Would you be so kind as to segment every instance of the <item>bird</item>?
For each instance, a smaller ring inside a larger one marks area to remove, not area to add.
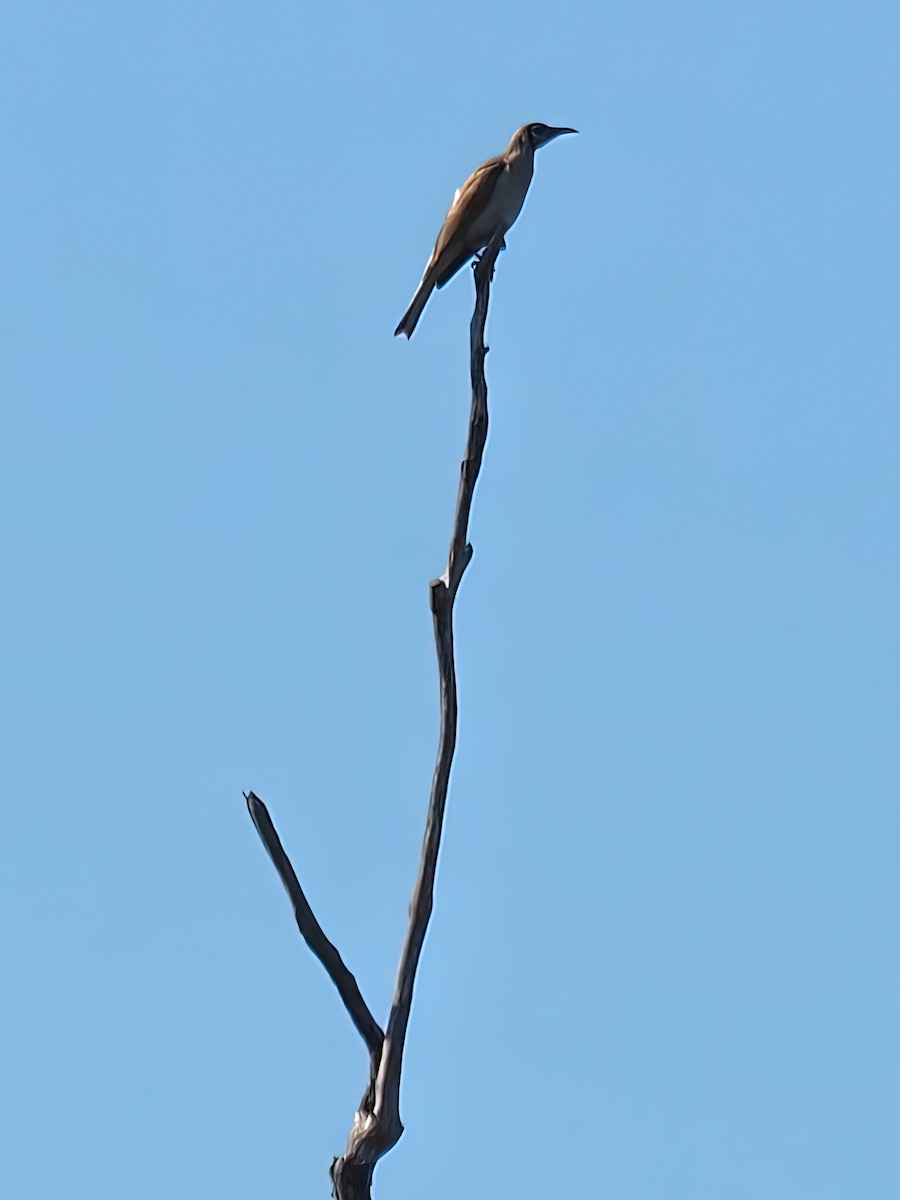
[[[574,128],[552,127],[538,122],[525,125],[515,132],[503,153],[486,161],[474,171],[456,192],[419,285],[408,309],[396,329],[394,336],[404,334],[410,338],[435,287],[441,288],[472,258],[497,236],[502,240],[519,215],[533,175],[535,151],[561,135],[578,133]]]

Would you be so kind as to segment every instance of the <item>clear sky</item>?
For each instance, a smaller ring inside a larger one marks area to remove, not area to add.
[[[286,899],[243,808],[242,788],[265,798],[315,909],[381,1021],[386,1017],[417,861],[437,738],[437,681],[426,583],[443,570],[468,412],[469,271],[433,299],[412,342],[393,338],[455,187],[527,120],[579,128],[540,153],[533,190],[499,264],[489,325],[490,440],[470,531],[476,552],[457,605],[461,724],[434,915],[416,990],[402,1097],[407,1133],[375,1176],[380,1200],[581,1195],[626,1200],[888,1200],[900,1196],[900,815],[900,233],[900,12],[894,2],[558,3],[31,2],[7,7],[0,32],[2,187],[2,747],[7,799],[0,863],[3,956],[0,1192],[17,1200],[324,1198],[366,1078],[366,1054],[324,973],[299,940]]]

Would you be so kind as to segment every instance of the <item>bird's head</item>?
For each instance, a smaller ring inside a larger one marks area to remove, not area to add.
[[[524,128],[532,148],[536,150],[561,135],[578,133],[576,129],[565,127],[551,127],[541,123],[531,123]]]

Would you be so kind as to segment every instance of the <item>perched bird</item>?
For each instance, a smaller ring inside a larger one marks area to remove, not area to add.
[[[554,128],[541,123],[531,123],[517,130],[504,152],[479,166],[458,190],[447,214],[421,281],[408,310],[395,331],[395,336],[403,333],[410,339],[434,287],[442,288],[464,265],[496,236],[502,238],[515,222],[521,209],[533,175],[535,151],[560,135],[578,132],[570,128]]]

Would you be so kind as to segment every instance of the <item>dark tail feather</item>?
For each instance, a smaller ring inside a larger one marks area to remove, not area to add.
[[[422,280],[407,311],[395,331],[394,337],[402,333],[409,339],[413,333],[435,285],[433,281]]]

